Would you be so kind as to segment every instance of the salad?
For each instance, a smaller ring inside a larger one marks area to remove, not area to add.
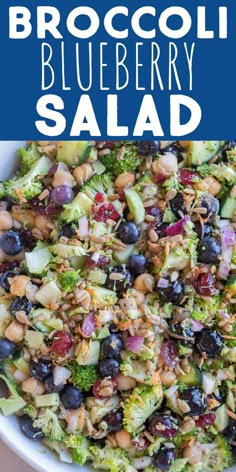
[[[235,372],[236,350],[236,239],[236,141],[140,141],[64,142],[28,142],[26,148],[19,149],[19,167],[15,177],[0,184],[0,378],[6,393],[0,399],[0,410],[3,415],[17,415],[22,433],[32,440],[40,440],[58,455],[61,461],[83,465],[112,472],[158,471],[185,472],[221,472],[232,464],[236,455],[236,391]]]

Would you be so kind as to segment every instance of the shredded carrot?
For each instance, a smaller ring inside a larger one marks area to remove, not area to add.
[[[28,201],[23,197],[22,192],[20,189],[15,189],[15,192],[18,198],[21,203],[25,203]]]
[[[118,328],[122,331],[124,331],[129,328],[131,324],[131,320],[126,320],[128,321],[123,321],[122,323],[122,321],[118,323]]]
[[[158,373],[157,371],[153,373],[152,378],[152,385],[161,385],[161,382],[159,372]]]

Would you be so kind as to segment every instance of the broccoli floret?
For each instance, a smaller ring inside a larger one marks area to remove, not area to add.
[[[116,159],[121,147],[121,144],[119,144],[108,154],[100,157],[99,159],[106,168],[107,172],[109,172],[115,176],[117,176],[123,173],[133,171],[140,165],[142,161],[141,157],[137,155],[137,150],[135,145],[133,144],[126,145],[124,155],[121,159]]]
[[[90,214],[90,210],[93,204],[93,200],[88,197],[85,193],[81,192],[79,192],[76,196],[72,202],[64,205],[64,209],[61,215],[60,216],[61,221],[68,223],[74,222],[78,222],[78,219],[82,216],[86,214],[88,217]]]
[[[85,366],[79,365],[76,361],[72,361],[67,364],[67,368],[71,371],[71,379],[73,383],[81,389],[87,391],[89,391],[91,387],[95,382],[98,378],[98,374],[96,366],[92,365],[83,365]]]
[[[79,275],[77,271],[69,271],[59,274],[58,278],[61,288],[64,292],[70,292],[74,290],[79,280]]]
[[[21,397],[18,392],[16,384],[8,379],[5,375],[0,375],[0,379],[4,381],[11,395],[7,398],[1,397],[0,400],[0,409],[5,417],[13,414],[17,412],[26,406],[26,402]]]
[[[212,319],[217,315],[220,308],[220,306],[221,300],[219,296],[215,296],[210,299],[211,300],[196,297],[194,301],[194,304],[193,309],[190,313],[190,317],[198,321],[203,322],[208,318]]]
[[[162,186],[166,191],[171,190],[169,189],[174,189],[179,190],[183,189],[183,184],[182,186],[179,180],[176,175],[173,175],[166,180],[165,180]]]
[[[207,453],[203,454],[201,461],[199,470],[206,472],[223,472],[227,468],[231,466],[233,462],[232,457],[232,452],[230,446],[222,435],[218,434],[213,440],[212,442],[216,443],[216,447]]]
[[[0,182],[0,198],[3,198],[5,196],[6,192],[5,193],[4,183]]]
[[[236,321],[234,321],[232,325],[230,326],[232,326],[232,330],[231,330],[230,334],[232,337],[236,337]],[[236,339],[231,339],[233,340],[227,340],[227,347],[228,345],[231,349],[232,348],[236,347]]]
[[[67,448],[69,448],[73,461],[74,462],[81,465],[84,465],[87,461],[92,459],[93,457],[89,449],[89,442],[86,437],[83,436],[79,434],[70,434],[64,438],[64,442]]]
[[[162,393],[162,389],[160,385],[156,385],[154,386],[139,386],[134,389],[128,399],[124,403],[124,411],[123,409],[124,417],[123,424],[125,429],[130,433],[134,433],[136,431],[144,424],[147,419],[160,405],[162,401],[163,394]]]
[[[4,187],[7,195],[17,201],[27,201],[40,194],[42,190],[42,182],[35,182],[36,177],[41,176],[47,174],[51,166],[51,163],[49,159],[43,156],[35,163],[29,172],[22,177],[15,180],[11,180],[4,182]]]
[[[46,409],[45,413],[37,418],[33,423],[34,427],[40,428],[46,436],[47,436],[53,441],[60,441],[64,438],[65,434],[60,424],[57,416],[52,410],[48,409]]]
[[[35,419],[37,416],[37,409],[34,405],[30,403],[29,405],[28,403],[24,409],[24,413],[31,417],[31,418]]]
[[[130,462],[125,451],[120,449],[121,448],[105,446],[103,449],[97,446],[90,446],[90,450],[93,455],[93,459],[92,464],[94,468],[99,469],[107,470],[111,472],[134,472],[134,468],[130,464]]]
[[[39,158],[40,154],[38,150],[37,143],[33,140],[30,145],[26,148],[21,148],[17,151],[19,155],[21,160],[20,167],[19,171],[20,175],[24,175],[29,172],[32,167]]]
[[[114,189],[112,180],[111,179],[108,174],[105,174],[101,175],[96,175],[94,176],[87,182],[82,186],[81,191],[85,193],[87,196],[93,200],[96,194],[99,192],[103,194],[110,194],[114,193]]]

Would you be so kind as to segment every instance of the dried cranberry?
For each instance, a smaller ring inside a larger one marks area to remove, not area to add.
[[[151,443],[150,442],[145,436],[142,436],[132,440],[132,443],[137,451],[141,451],[147,449]]]
[[[92,256],[89,256],[87,259],[87,266],[90,270],[91,269],[95,267],[105,267],[109,266],[111,262],[111,258],[108,256],[100,255],[98,259],[94,260],[93,261]]]
[[[179,173],[179,179],[181,183],[181,184],[186,185],[190,185],[194,183],[197,179],[199,176],[199,174],[188,169],[181,169]]]
[[[33,198],[30,202],[30,204],[31,208],[34,212],[47,217],[54,217],[60,214],[62,210],[62,208],[61,207],[57,207],[53,204],[51,203],[47,205],[44,205],[39,199],[35,198]]]
[[[54,176],[54,175],[56,172],[58,168],[58,164],[54,164],[56,165],[53,165],[50,169],[48,173],[49,178],[50,177]]]
[[[105,141],[103,145],[104,146],[100,146],[100,141],[97,141],[96,144],[97,147],[99,147],[99,150],[108,149],[106,148],[110,149],[114,149],[115,145],[115,141]]]
[[[105,222],[109,219],[116,221],[120,218],[120,214],[117,211],[112,203],[104,203],[106,204],[102,204],[99,206],[94,206],[93,205],[92,210],[94,214],[93,217],[95,220],[100,222],[101,221]]]
[[[216,292],[216,283],[215,279],[211,273],[207,272],[208,273],[200,273],[197,278],[193,281],[193,285],[197,293],[202,296],[213,296]]]
[[[163,183],[168,177],[164,175],[160,174],[156,174],[155,177],[155,181],[158,185],[158,183]]]
[[[71,348],[73,344],[72,336],[68,333],[63,331],[57,331],[54,335],[53,340],[51,345],[52,351],[62,356],[64,356],[68,353]]]
[[[15,268],[19,266],[19,262],[18,261],[14,261],[10,262],[11,261],[6,261],[1,263],[0,264],[0,273],[13,270]]]
[[[214,412],[210,412],[199,416],[198,420],[195,420],[196,427],[203,428],[203,429],[208,427],[214,424],[216,419],[216,416]]]
[[[95,397],[99,399],[108,398],[115,394],[118,388],[118,384],[116,380],[112,378],[107,379],[101,378],[96,381],[92,388],[92,392]],[[112,391],[111,393],[109,392],[110,388],[108,391],[109,386],[111,387]],[[104,393],[102,396],[100,393],[103,389]],[[105,388],[108,387],[107,390],[107,394]],[[108,381],[110,384],[112,385],[108,385]]]
[[[96,203],[100,203],[104,202],[105,198],[103,193],[101,192],[97,192],[94,198],[94,200]]]
[[[167,341],[161,346],[160,355],[162,359],[166,365],[172,368],[175,368],[178,364],[179,360],[178,356],[178,352],[176,344],[174,341]]]

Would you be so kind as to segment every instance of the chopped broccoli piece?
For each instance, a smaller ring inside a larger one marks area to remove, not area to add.
[[[179,180],[176,175],[173,175],[166,180],[165,180],[162,186],[166,191],[171,190],[169,189],[174,189],[179,190],[183,189],[183,184],[182,186]]]
[[[20,155],[21,162],[19,171],[20,175],[24,175],[29,172],[32,167],[40,157],[40,153],[39,153],[36,141],[32,141],[28,147],[26,148],[20,148],[18,151],[19,157]]]
[[[49,250],[55,255],[61,258],[69,258],[75,256],[82,256],[86,255],[86,252],[81,245],[72,245],[60,243],[56,244],[48,247]]]
[[[234,321],[232,325],[230,326],[232,326],[232,330],[231,330],[230,334],[232,337],[236,337],[236,321]],[[232,348],[236,347],[236,339],[231,339],[233,340],[227,340],[227,347],[228,345],[231,349]]]
[[[61,288],[64,292],[70,292],[74,290],[79,280],[79,276],[77,271],[67,271],[60,274],[59,274],[58,278]]]
[[[82,390],[89,391],[91,387],[95,382],[98,378],[98,374],[96,366],[92,365],[79,365],[76,361],[72,361],[68,363],[66,367],[71,371],[71,381]]]
[[[104,174],[102,175],[96,175],[94,176],[87,182],[81,187],[81,191],[85,193],[87,196],[93,200],[96,194],[99,192],[103,194],[110,194],[114,193],[113,183],[111,179],[108,174]]]
[[[3,198],[5,195],[6,194],[3,182],[0,182],[0,198]]]
[[[31,404],[27,404],[24,409],[24,413],[31,417],[31,418],[35,419],[37,416],[37,409],[34,404],[29,403]]]
[[[47,174],[51,166],[51,162],[48,158],[43,156],[38,160],[34,164],[29,172],[22,177],[14,180],[4,181],[4,187],[7,195],[17,201],[27,201],[33,198],[41,193],[42,189],[42,182],[35,182],[36,177]]]
[[[203,454],[200,464],[199,470],[206,472],[223,472],[227,468],[231,466],[233,462],[232,457],[232,452],[230,446],[227,442],[225,438],[219,433],[211,442],[216,443],[216,447],[208,452]],[[191,470],[193,469],[188,469]]]
[[[107,470],[111,472],[133,472],[134,468],[130,464],[130,462],[125,451],[117,447],[112,447],[106,446],[103,448],[96,446],[90,446],[90,450],[93,455],[92,466],[97,469]]]
[[[10,397],[6,399],[6,398],[1,397],[0,400],[0,411],[1,409],[4,416],[8,416],[13,414],[25,407],[26,403],[20,395],[18,394],[17,389],[15,384],[11,381],[4,375],[0,375],[0,379],[2,379],[6,384],[10,393]]]
[[[124,418],[123,423],[124,427],[128,432],[133,433],[139,428],[140,428],[147,419],[160,405],[162,401],[163,394],[162,393],[162,389],[160,385],[156,385],[154,386],[139,386],[135,388],[130,396],[124,403]]]
[[[135,145],[133,144],[126,145],[124,155],[122,159],[117,159],[118,153],[121,147],[121,144],[119,144],[108,154],[100,157],[99,159],[105,167],[107,172],[109,172],[115,176],[117,176],[123,173],[133,171],[140,165],[142,161],[141,157],[137,155],[137,150]]]
[[[236,173],[233,168],[227,165],[222,163],[218,164],[209,164],[209,165],[205,163],[200,166],[197,167],[197,170],[203,178],[204,177],[211,175],[215,177],[220,181],[225,181],[229,183],[229,185],[233,185],[236,184]]]
[[[60,219],[66,223],[77,222],[80,217],[82,217],[85,213],[88,217],[90,214],[90,210],[93,204],[93,200],[92,200],[84,193],[83,192],[79,192],[76,196],[72,202],[64,205],[64,209],[61,215],[60,214]]]
[[[93,457],[89,449],[89,442],[87,438],[79,434],[70,434],[64,438],[64,442],[67,448],[69,448],[73,461],[74,462],[81,465],[84,465],[87,461],[92,459]]]
[[[210,299],[206,299],[195,297],[193,309],[190,313],[190,317],[201,322],[203,322],[207,319],[209,318],[213,319],[218,313],[220,306],[221,300],[219,296],[215,296]]]
[[[33,423],[34,427],[40,428],[46,436],[48,436],[52,441],[57,440],[55,441],[60,441],[64,438],[65,434],[60,424],[57,416],[52,410],[48,409],[46,409],[45,413],[37,418]]]

